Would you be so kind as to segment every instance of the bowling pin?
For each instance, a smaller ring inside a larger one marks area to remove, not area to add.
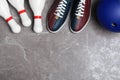
[[[21,28],[15,21],[12,17],[10,11],[9,6],[6,0],[1,0],[0,3],[0,16],[3,17],[10,26],[11,30],[15,33],[19,33],[21,30]]]
[[[24,0],[8,0],[11,5],[16,8],[21,18],[22,23],[25,27],[29,27],[31,25],[31,21],[26,12],[24,5]]]
[[[41,17],[43,9],[45,5],[46,0],[29,0],[29,2],[34,14],[34,27],[33,28],[34,32],[38,33],[42,32],[43,29],[42,24],[42,15]]]

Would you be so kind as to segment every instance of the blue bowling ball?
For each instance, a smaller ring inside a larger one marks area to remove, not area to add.
[[[97,15],[98,22],[102,25],[107,29],[110,31],[115,32],[120,32],[120,0],[103,0],[99,1],[99,2],[97,6],[97,10],[95,11],[97,11],[96,15]]]

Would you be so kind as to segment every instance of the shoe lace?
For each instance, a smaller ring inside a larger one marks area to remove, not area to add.
[[[58,17],[63,18],[64,13],[66,8],[67,1],[66,0],[62,0],[59,4],[54,14]]]
[[[83,17],[84,15],[85,6],[86,0],[80,0],[79,5],[78,3],[78,7],[75,14],[76,16]]]

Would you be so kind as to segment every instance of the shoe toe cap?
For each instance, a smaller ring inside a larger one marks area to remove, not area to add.
[[[51,21],[53,20],[49,21],[48,22],[48,26],[47,26],[49,31],[55,33],[53,32],[58,32],[61,28],[64,22],[65,21],[57,20]]]

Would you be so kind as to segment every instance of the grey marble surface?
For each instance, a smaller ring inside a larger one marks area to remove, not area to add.
[[[11,11],[14,16],[15,20],[22,26],[22,32],[19,34],[14,34],[9,30],[8,26],[2,18],[0,18],[0,80],[120,80],[120,34],[112,33],[107,31],[99,25],[97,24],[95,19],[92,14],[91,18],[87,26],[81,33],[77,34],[72,34],[69,30],[68,23],[69,25],[69,18],[66,23],[66,24],[63,29],[59,32],[55,34],[53,34],[49,33],[46,29],[46,24],[45,20],[47,12],[53,1],[54,0],[47,0],[45,8],[43,12],[44,19],[43,20],[44,31],[40,34],[34,34],[31,28],[24,28],[21,24],[19,17],[16,12],[16,10],[11,7]],[[32,20],[32,14],[29,7],[28,8],[28,4],[27,0],[26,0],[25,5],[28,10],[28,13]],[[96,4],[97,0],[92,0],[93,7]],[[94,13],[94,10],[92,10],[92,13]]]

